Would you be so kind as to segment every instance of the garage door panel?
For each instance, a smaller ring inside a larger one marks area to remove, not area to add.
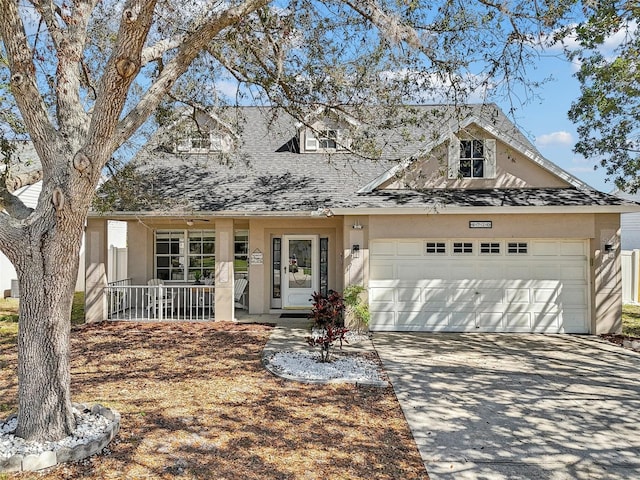
[[[560,245],[560,255],[565,256],[582,256],[586,255],[585,242],[561,242]]]
[[[477,313],[476,317],[477,319],[477,329],[485,331],[498,331],[502,330],[503,326],[503,313],[491,312],[493,313]]]
[[[451,313],[450,320],[450,325],[453,329],[466,330],[475,330],[476,328],[475,312],[471,311],[467,311],[457,312],[455,311]]]
[[[530,312],[523,312],[519,313],[509,312],[504,315],[505,323],[505,328],[509,329],[513,331],[529,331],[531,328],[531,317]]]
[[[396,251],[397,242],[393,241],[375,241],[370,246],[370,255],[374,256],[385,255],[396,255],[397,249]]]
[[[397,291],[397,302],[415,302],[419,303],[421,299],[421,288],[398,287],[396,291]]]
[[[379,287],[377,288],[371,288],[369,293],[370,301],[373,303],[379,302],[390,303],[394,302],[394,287],[383,288],[385,287]]]
[[[541,333],[560,333],[561,329],[561,315],[557,312],[555,313],[540,313],[534,316],[535,319],[534,330]]]
[[[483,331],[512,332],[588,332],[588,264],[585,255],[586,241],[527,240],[528,249],[511,254],[505,249],[510,239],[498,240],[505,248],[499,255],[455,255],[447,242],[446,254],[428,254],[423,247],[429,239],[418,242],[397,241],[395,247],[384,245],[383,252],[407,248],[406,255],[376,256],[370,258],[370,270],[373,278],[370,282],[370,305],[372,312],[371,330]],[[420,245],[420,255],[417,255],[416,245]]]
[[[444,288],[439,288],[425,287],[422,291],[423,296],[422,298],[424,303],[427,304],[443,306],[448,304],[448,289]]]
[[[505,300],[507,304],[531,304],[531,292],[529,288],[506,288],[506,298]]]
[[[418,256],[422,255],[423,251],[423,246],[424,244],[422,240],[418,241],[401,241],[397,243],[397,252],[398,256]]]
[[[394,271],[394,265],[392,261],[389,261],[389,263],[375,263],[370,266],[370,276],[371,280],[382,280],[391,279],[395,278]]]
[[[478,305],[480,306],[487,303],[495,305],[504,303],[504,289],[500,288],[479,288],[476,300]]]
[[[556,288],[532,288],[533,296],[533,302],[539,304],[552,304],[556,305],[558,302],[559,290],[556,286]]]
[[[416,281],[421,280],[424,276],[424,266],[420,264],[412,263],[399,263],[397,266],[396,274],[395,278],[401,281]]]

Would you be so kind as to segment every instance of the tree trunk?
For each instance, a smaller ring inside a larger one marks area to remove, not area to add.
[[[33,225],[17,262],[14,262],[18,276],[21,291],[18,342],[18,422],[16,435],[27,440],[40,441],[55,441],[72,434],[76,426],[72,408],[70,389],[70,352],[71,310],[77,275],[84,216],[76,214],[67,215],[70,209],[64,209],[66,214],[51,209],[41,221]]]

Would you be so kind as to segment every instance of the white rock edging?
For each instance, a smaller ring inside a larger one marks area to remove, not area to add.
[[[27,442],[16,437],[11,433],[15,431],[18,416],[12,415],[5,421],[0,423],[0,473],[41,470],[62,463],[78,461],[100,452],[108,445],[118,433],[120,426],[120,414],[116,411],[97,404],[90,408],[83,404],[74,404],[74,410],[78,423],[76,433],[57,442]]]

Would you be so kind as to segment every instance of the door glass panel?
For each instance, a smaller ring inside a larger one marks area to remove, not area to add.
[[[313,275],[312,266],[312,240],[308,239],[295,239],[289,240],[289,254],[288,285],[289,289],[306,288],[311,288]]]

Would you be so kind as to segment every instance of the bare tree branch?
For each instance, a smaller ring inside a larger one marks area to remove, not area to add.
[[[226,28],[238,22],[251,13],[268,4],[269,0],[247,0],[240,5],[228,8],[215,13],[192,33],[188,34],[174,58],[166,64],[158,77],[147,91],[136,107],[126,115],[119,125],[116,133],[113,137],[112,145],[118,146],[138,129],[160,103],[164,94],[168,92],[178,77],[183,74],[197,55],[215,36]]]
[[[45,103],[36,84],[36,70],[32,60],[32,53],[28,43],[23,23],[17,8],[17,3],[11,0],[0,0],[0,9],[3,13],[0,17],[0,34],[7,54],[11,76],[11,89],[23,119],[28,129],[35,148],[43,162],[43,166],[45,169],[54,167],[48,163],[52,157],[50,150],[56,143],[58,135],[50,121]]]

